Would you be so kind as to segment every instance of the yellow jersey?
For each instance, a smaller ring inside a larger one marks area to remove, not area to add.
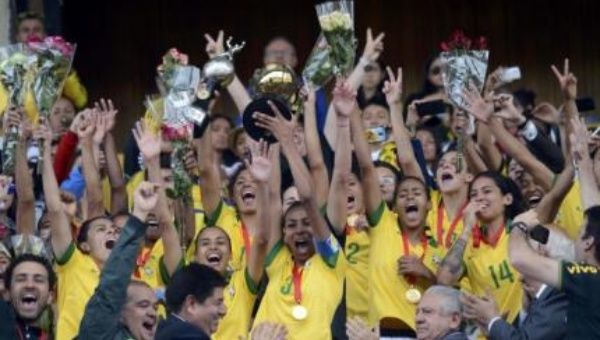
[[[252,239],[249,232],[240,219],[235,208],[227,204],[223,201],[221,201],[212,216],[207,216],[205,226],[217,226],[223,229],[230,238],[232,255],[230,261],[230,265],[234,271],[245,267],[246,263],[245,249],[251,246]]]
[[[410,284],[405,277],[397,274],[397,262],[405,253],[402,234],[397,215],[389,209],[383,201],[377,211],[368,217],[371,227],[369,231],[370,240],[369,273],[370,282],[369,299],[371,303],[369,313],[369,323],[374,326],[384,319],[396,319],[405,324],[408,328],[415,329],[416,304],[409,302],[405,295],[406,291],[411,288],[417,288],[422,294],[430,284],[421,278],[417,279],[414,284]],[[437,245],[431,237],[424,236],[425,243],[408,246],[410,254],[421,258],[425,266],[435,274],[437,267],[434,258],[439,257]]]
[[[451,220],[444,206],[442,194],[439,190],[431,190],[430,194],[432,205],[427,217],[427,224],[431,229],[431,233],[435,240],[438,247],[438,251],[433,261],[439,266],[449,250],[462,233],[464,229],[463,210],[466,206],[466,201],[464,206],[460,209],[456,216]],[[472,291],[468,278],[465,276],[460,281],[460,289],[468,292]]]
[[[346,234],[345,247],[344,246],[348,266],[346,273],[346,300],[347,318],[358,316],[364,320],[368,319],[369,302],[368,297],[369,281],[368,277],[369,249],[370,242],[368,232],[364,230],[359,231],[354,227],[346,225],[345,232]]]
[[[324,339],[331,339],[331,325],[334,314],[343,296],[343,286],[346,269],[346,260],[333,236],[330,243],[337,248],[336,255],[330,259],[326,259],[316,252],[304,265],[298,280],[301,294],[301,305],[305,308],[307,313],[304,319],[295,319],[292,312],[300,304],[296,303],[293,271],[295,267],[292,255],[282,241],[278,242],[268,254],[265,263],[269,283],[255,319],[254,324],[259,324],[263,322],[273,322],[282,324],[286,326],[289,340]]]
[[[195,221],[195,234],[193,240],[195,240],[199,232],[205,225],[205,215],[202,204],[201,193],[200,187],[194,183],[191,194],[194,209]],[[133,194],[138,185],[144,180],[145,173],[141,171],[132,176],[127,185],[127,189],[129,209],[131,210],[133,206]],[[184,256],[186,263],[192,262],[195,255],[196,247],[195,241],[189,245]]]
[[[562,202],[555,220],[554,223],[555,224],[564,230],[571,240],[575,240],[579,235],[580,230],[583,225],[584,217],[580,193],[580,185],[579,181],[575,181],[571,189],[565,197]]]
[[[58,315],[56,339],[72,339],[78,335],[79,331],[79,326],[84,313],[87,302],[90,299],[99,283],[100,275],[101,270],[91,257],[82,253],[72,242],[64,255],[60,258],[56,259],[57,264],[56,269],[58,280],[58,298],[57,305]]]
[[[164,247],[162,239],[158,239],[151,248],[144,247],[138,257],[134,273],[134,277],[139,280],[142,280],[155,290],[159,288],[164,288],[169,281],[169,275],[163,261],[164,251]]]
[[[500,231],[496,244],[489,244],[483,240],[478,241],[475,230],[468,243],[463,257],[465,272],[469,279],[473,294],[480,296],[485,295],[487,290],[491,291],[497,303],[501,315],[508,314],[507,322],[512,323],[515,319],[522,308],[522,298],[523,292],[518,271],[512,267],[509,260],[508,250],[509,235],[503,227]]]
[[[251,325],[252,313],[258,290],[258,286],[251,278],[246,269],[233,272],[228,284],[224,290],[224,302],[227,309],[226,315],[220,321],[217,331],[212,335],[212,339],[217,340],[230,340],[247,339]]]

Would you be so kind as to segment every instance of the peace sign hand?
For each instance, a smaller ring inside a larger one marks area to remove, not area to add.
[[[562,92],[566,100],[575,100],[577,93],[577,79],[574,74],[570,72],[569,65],[569,59],[565,57],[563,68],[563,73],[560,72],[555,65],[551,65],[551,68],[557,79],[559,83]]]

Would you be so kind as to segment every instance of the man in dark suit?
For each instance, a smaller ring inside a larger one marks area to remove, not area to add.
[[[522,279],[524,294],[523,308],[520,312],[518,318],[511,324],[505,321],[501,316],[494,298],[490,296],[477,297],[463,292],[462,301],[466,314],[473,316],[479,327],[492,340],[517,340],[526,339],[531,340],[535,339],[552,340],[564,339],[566,335],[568,300],[565,294],[554,288],[523,274]],[[545,244],[541,244],[532,239],[529,240],[530,245],[541,255],[556,259],[569,260],[573,259],[573,249],[571,240],[560,230],[552,227],[548,228],[549,236]]]
[[[159,324],[155,340],[174,340],[178,339],[199,340],[210,340],[210,335],[216,331],[220,319],[226,314],[226,308],[223,301],[223,289],[226,284],[225,279],[216,271],[209,267],[195,263],[192,263],[176,272],[166,290],[166,300],[167,306],[171,312],[167,319]]]
[[[515,320],[514,324],[510,324],[501,317],[494,299],[487,297],[477,297],[470,295],[463,298],[463,304],[470,313],[476,312],[479,316],[478,323],[487,332],[489,340],[517,340],[526,339],[531,340],[536,339],[553,340],[564,339],[566,335],[566,316],[568,304],[566,296],[561,292],[540,282],[527,279],[523,279],[523,285],[528,302],[526,308],[519,313],[519,318]]]

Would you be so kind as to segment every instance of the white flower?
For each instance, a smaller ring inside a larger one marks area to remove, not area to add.
[[[324,15],[319,17],[319,20],[321,28],[325,31],[329,31],[333,30],[333,26],[332,19],[330,15]]]

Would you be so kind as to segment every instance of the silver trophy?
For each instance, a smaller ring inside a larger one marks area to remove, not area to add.
[[[210,98],[217,86],[225,87],[230,84],[234,77],[235,71],[233,60],[233,56],[241,50],[246,45],[245,41],[238,44],[232,44],[233,37],[229,37],[226,42],[227,50],[224,52],[212,58],[203,66],[202,75],[202,80],[197,92],[197,97],[201,100],[206,100]]]

